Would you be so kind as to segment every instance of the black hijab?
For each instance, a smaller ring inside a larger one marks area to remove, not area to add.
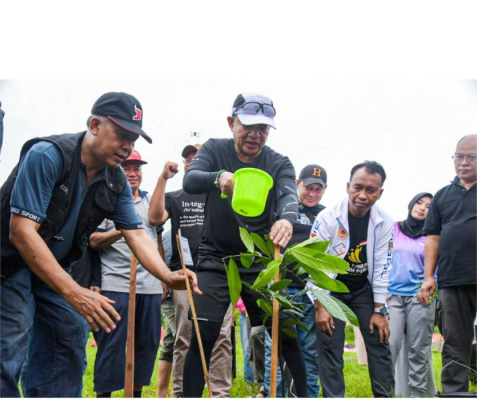
[[[417,238],[422,236],[422,232],[424,227],[425,220],[420,221],[411,216],[412,210],[416,202],[423,197],[428,197],[433,198],[433,195],[430,193],[424,192],[416,195],[411,201],[408,206],[408,210],[409,210],[407,219],[398,223],[399,229],[407,236],[413,238]]]

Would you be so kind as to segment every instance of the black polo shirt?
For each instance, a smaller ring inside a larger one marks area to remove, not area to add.
[[[469,191],[459,184],[460,180],[457,176],[450,185],[445,187],[437,192],[431,204],[424,228],[423,235],[440,235],[438,262],[438,284],[439,288],[462,285],[477,285],[477,259],[476,254],[477,232],[477,213],[476,184]]]

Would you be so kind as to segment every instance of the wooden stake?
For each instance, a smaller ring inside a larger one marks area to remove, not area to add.
[[[195,306],[193,299],[190,283],[188,278],[187,269],[183,261],[182,251],[181,246],[180,240],[180,236],[176,234],[176,240],[180,257],[183,270],[186,277],[186,284],[193,317],[194,324],[199,345],[203,369],[204,373],[204,377],[208,388],[209,397],[212,398],[213,396],[209,379],[209,376],[206,364],[205,356],[202,344],[199,326],[196,313]]]
[[[278,301],[275,297],[273,300],[272,341],[271,371],[270,394],[270,398],[277,398],[277,363],[278,357],[279,323],[279,305]],[[280,247],[277,245],[275,246],[274,260],[280,259]],[[280,268],[274,278],[274,282],[277,282],[279,280],[280,272]]]
[[[130,289],[129,294],[128,323],[127,338],[127,342],[126,365],[125,374],[124,397],[129,398],[133,398],[134,386],[134,369],[135,347],[135,323],[136,301],[136,290],[137,268],[137,261],[133,253],[131,251]]]

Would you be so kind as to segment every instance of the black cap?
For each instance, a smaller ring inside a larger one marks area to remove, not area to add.
[[[134,96],[121,92],[110,92],[101,96],[93,105],[91,113],[94,115],[104,116],[108,118],[119,126],[131,132],[142,136],[150,143],[152,143],[152,139],[142,130],[143,109],[139,101]]]
[[[327,174],[324,168],[316,164],[311,164],[313,165],[308,165],[304,168],[302,170],[299,176],[299,180],[303,182],[306,186],[314,183],[318,183],[324,187],[326,186],[327,178]]]

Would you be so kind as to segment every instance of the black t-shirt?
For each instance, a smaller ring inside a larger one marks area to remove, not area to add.
[[[460,180],[457,176],[452,183],[438,191],[432,201],[422,235],[440,235],[437,274],[439,288],[462,285],[477,285],[477,259],[476,255],[477,231],[477,221],[476,184],[469,191],[459,184]]]
[[[205,195],[201,194],[188,194],[181,189],[177,191],[166,193],[165,198],[165,208],[169,215],[171,222],[171,240],[172,254],[169,266],[172,271],[182,269],[181,262],[177,246],[176,237],[180,228],[182,237],[187,237],[194,264],[194,267],[186,266],[195,272],[197,264],[199,244],[202,237],[203,224],[204,220],[205,200]]]
[[[211,139],[203,144],[190,166],[185,177],[186,182],[190,173],[195,171],[212,172],[223,170],[233,173],[242,168],[256,168],[264,171],[271,175],[274,183],[268,194],[265,210],[259,217],[245,217],[234,212],[231,205],[231,198],[221,199],[221,191],[210,183],[206,182],[202,184],[204,191],[208,191],[206,195],[205,218],[202,240],[199,246],[199,264],[204,260],[208,259],[219,262],[223,271],[222,258],[232,255],[238,255],[246,250],[240,237],[239,226],[259,235],[268,234],[278,215],[284,218],[284,210],[276,210],[280,196],[288,196],[287,189],[283,189],[283,193],[277,194],[277,188],[286,186],[292,190],[294,206],[293,210],[287,213],[292,222],[295,219],[298,205],[296,193],[295,172],[294,168],[288,157],[283,156],[266,146],[262,150],[259,156],[251,163],[244,163],[239,160],[235,148],[235,143],[233,139]],[[264,269],[261,265],[253,264],[249,270],[254,271]],[[239,268],[243,268],[238,261]]]
[[[370,214],[369,210],[365,217],[361,218],[357,218],[348,212],[349,231],[350,241],[350,246],[347,254],[344,259],[347,261],[350,267],[347,274],[338,274],[336,279],[344,283],[348,288],[350,293],[354,293],[369,283],[368,279],[367,244],[368,229]]]
[[[318,204],[313,207],[307,207],[301,203],[300,203],[297,217],[293,229],[293,235],[287,247],[297,243],[300,243],[308,239],[309,239],[312,227],[316,217],[321,211],[325,209],[325,206]],[[293,281],[290,287],[301,289],[305,288],[305,284],[293,273],[287,271],[285,279],[290,279]],[[293,263],[288,266],[288,270],[291,271],[297,263]],[[308,277],[308,274],[304,274],[299,277],[304,280]],[[282,250],[283,253],[286,250]]]

